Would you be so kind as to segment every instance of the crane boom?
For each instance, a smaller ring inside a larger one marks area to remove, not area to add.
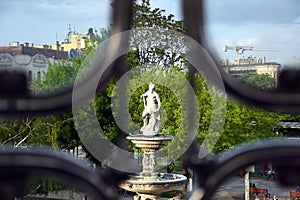
[[[236,59],[237,62],[239,62],[240,54],[243,54],[244,51],[268,51],[279,52],[279,50],[278,49],[268,48],[255,48],[251,46],[229,46],[225,45],[223,49],[225,53],[226,52],[228,51],[226,50],[235,50],[237,54]]]

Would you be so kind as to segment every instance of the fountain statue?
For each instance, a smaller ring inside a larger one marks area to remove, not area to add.
[[[135,197],[136,200],[144,200],[151,199],[158,200],[163,192],[170,191],[182,188],[182,185],[186,182],[187,178],[183,175],[177,174],[159,173],[157,169],[157,151],[163,147],[169,141],[173,139],[172,135],[163,134],[159,134],[159,118],[158,112],[161,106],[159,95],[156,93],[154,84],[150,82],[148,91],[141,95],[144,103],[144,109],[142,114],[143,122],[144,123],[141,129],[142,134],[132,135],[128,136],[127,139],[132,141],[136,147],[141,149],[143,152],[142,167],[142,171],[132,176],[127,180],[123,182],[118,185],[123,189],[137,193]]]
[[[144,124],[142,128],[141,127],[141,132],[145,135],[153,136],[158,134],[159,124],[159,118],[160,118],[157,114],[160,108],[161,104],[160,99],[158,95],[154,89],[155,89],[155,85],[151,82],[150,81],[148,91],[141,95],[142,100],[143,98],[144,106],[144,110],[142,114],[142,116]]]

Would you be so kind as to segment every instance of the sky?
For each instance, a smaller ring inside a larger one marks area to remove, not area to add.
[[[251,46],[257,49],[263,49],[263,48],[280,50],[278,52],[270,51],[245,51],[240,57],[246,57],[250,56],[255,57],[259,57],[266,56],[267,61],[272,61],[277,62],[283,65],[289,64],[300,63],[300,1],[296,0],[217,0],[211,0],[206,3],[207,11],[206,23],[207,25],[206,33],[207,39],[222,58],[229,58],[233,59],[236,55],[235,51],[222,52],[223,46],[227,45],[234,46]]]
[[[14,41],[35,43],[36,45],[43,44],[56,43],[56,39],[62,41],[65,39],[68,32],[67,28],[67,24],[71,24],[72,30],[81,33],[87,33],[89,28],[94,28],[98,29],[103,28],[110,28],[111,5],[110,7],[111,0],[0,0],[0,46],[8,45]],[[153,1],[153,6],[158,7],[176,7],[176,1],[172,0],[169,0],[162,3],[158,0]],[[175,10],[171,8],[170,11]]]
[[[0,36],[0,45],[9,45],[12,41],[27,42],[37,44],[52,44],[56,43],[56,39],[62,42],[66,37],[68,32],[67,28],[67,24],[71,24],[72,30],[81,33],[87,33],[89,28],[96,28],[96,29],[109,27],[110,11],[109,0],[32,0],[0,0],[0,25],[1,29]]]
[[[278,49],[280,52],[260,51],[246,51],[240,57],[246,57],[251,56],[256,57],[267,56],[267,61],[271,61],[283,63],[300,61],[300,0],[207,0],[205,3],[207,11],[205,33],[212,50],[221,58],[227,58],[232,61],[237,54],[233,51],[223,52],[224,45],[234,46],[238,45],[247,46],[252,46],[255,48],[265,48]],[[14,41],[35,43],[35,45],[44,44],[53,44],[57,40],[61,42],[67,37],[67,24],[71,24],[72,30],[81,33],[87,33],[89,28],[108,28],[110,25],[110,15],[111,13],[110,0],[0,0],[0,46],[6,46]],[[180,0],[151,0],[151,6],[154,8],[158,7],[166,10],[166,14],[175,14],[176,19],[181,19],[180,6]]]

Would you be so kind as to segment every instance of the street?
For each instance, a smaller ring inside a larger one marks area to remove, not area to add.
[[[225,183],[219,188],[217,193],[213,199],[244,199],[244,195],[245,187],[244,189],[245,182],[244,178],[234,177],[229,180]],[[273,196],[276,195],[276,199],[290,199],[290,191],[295,191],[296,187],[284,187],[280,185],[276,181],[272,180],[267,181],[265,177],[261,177],[263,178],[250,178],[250,182],[256,186],[258,188],[266,188],[270,194],[270,199],[273,199]],[[263,199],[264,195],[260,194],[262,195],[259,195],[259,199]],[[255,195],[251,195],[251,199],[255,199]]]

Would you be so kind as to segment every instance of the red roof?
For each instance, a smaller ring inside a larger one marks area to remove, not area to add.
[[[0,49],[0,53],[9,53],[13,55],[23,54],[32,56],[39,53],[47,57],[48,58],[53,58],[58,60],[65,59],[65,60],[69,59],[68,54],[68,52],[64,51],[59,51],[51,49],[47,49],[31,47],[19,46],[1,46]]]

